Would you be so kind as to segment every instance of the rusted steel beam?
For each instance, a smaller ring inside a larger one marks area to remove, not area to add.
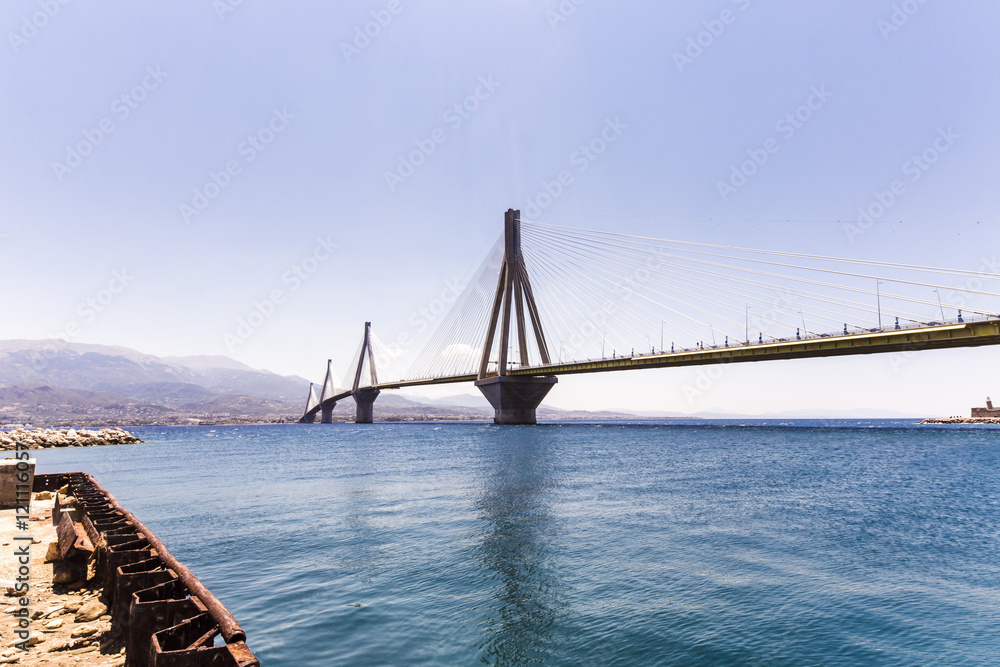
[[[168,570],[163,570],[160,561],[156,558],[119,566],[116,571],[112,619],[115,631],[128,630],[130,635],[132,630],[130,626],[131,617],[130,610],[134,593],[155,586],[167,583],[177,579],[175,574]]]
[[[69,485],[76,502],[62,507],[63,496],[56,495],[56,509],[53,514],[62,549],[72,560],[57,561],[54,566],[87,566],[79,556],[96,553],[98,574],[104,581],[104,595],[112,614],[112,633],[124,638],[128,667],[259,667],[259,663],[245,643],[245,635],[230,613],[185,566],[177,561],[158,538],[129,512],[91,476],[81,473],[41,476],[36,486],[46,489]],[[213,639],[220,635],[228,643],[213,647]]]
[[[212,667],[219,666],[255,667],[260,664],[242,641],[215,647],[198,646],[198,642],[204,642],[207,635],[211,635],[216,623],[207,613],[184,620],[174,626],[156,633],[151,638],[149,667]]]
[[[94,525],[90,515],[86,513],[82,518],[81,522],[85,530],[88,537],[93,545],[97,545],[100,541],[100,533]]]
[[[64,559],[71,559],[78,555],[86,559],[93,553],[94,548],[82,523],[74,520],[72,514],[63,511],[57,529],[57,537],[60,555]]]
[[[36,493],[43,491],[55,491],[69,482],[69,474],[59,473],[57,474],[45,474],[35,475],[33,482],[32,491]]]
[[[227,643],[246,642],[246,634],[231,613],[187,567],[173,556],[162,542],[140,521],[130,512],[121,505],[113,495],[102,487],[91,475],[87,474],[86,479],[104,494],[113,508],[122,513],[131,524],[143,535],[164,565],[175,573],[193,595],[198,597],[208,610],[213,619],[218,623],[221,634]]]
[[[180,580],[174,579],[165,583],[153,586],[133,593],[128,628],[127,653],[131,665],[138,667],[146,667],[150,664],[149,652],[151,636],[160,629],[172,627],[188,619],[207,612],[203,604],[195,597],[188,597],[186,589]]]

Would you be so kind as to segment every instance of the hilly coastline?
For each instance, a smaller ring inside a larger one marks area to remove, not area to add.
[[[296,376],[285,376],[253,368],[225,356],[159,357],[124,347],[71,343],[58,340],[0,340],[0,427],[27,425],[52,427],[165,424],[169,425],[291,423],[300,419],[310,381]],[[377,401],[377,420],[390,421],[459,420],[491,420],[494,412],[482,396],[459,396],[443,399],[415,399],[384,391]],[[637,415],[608,412],[568,411],[543,406],[538,409],[539,419],[636,419]],[[353,421],[355,405],[350,398],[337,405],[334,415],[336,421]]]
[[[299,404],[308,387],[308,381],[255,369],[225,357],[158,357],[123,347],[72,343],[56,340],[34,341],[0,341],[0,425],[25,424],[63,426],[94,426],[112,423],[120,425],[218,423],[262,423],[296,421],[300,409]]]

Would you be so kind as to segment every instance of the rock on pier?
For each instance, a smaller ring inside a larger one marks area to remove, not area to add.
[[[0,433],[0,450],[14,450],[18,443],[31,449],[42,448],[92,446],[141,443],[142,440],[119,428],[104,428],[99,430],[73,429],[18,429]]]

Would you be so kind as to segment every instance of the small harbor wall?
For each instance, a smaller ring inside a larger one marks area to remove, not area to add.
[[[0,431],[0,450],[16,450],[61,447],[95,446],[142,443],[142,440],[119,428],[103,428],[98,430],[76,429],[29,429],[20,428],[9,431]]]

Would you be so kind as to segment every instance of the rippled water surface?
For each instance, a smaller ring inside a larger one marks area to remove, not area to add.
[[[136,428],[145,445],[37,452],[40,472],[82,470],[93,473],[226,603],[246,629],[251,647],[264,665],[815,665],[1000,665],[1000,431],[980,428],[936,429],[896,422],[704,422],[700,423],[553,425],[505,428],[481,424],[418,424]]]

